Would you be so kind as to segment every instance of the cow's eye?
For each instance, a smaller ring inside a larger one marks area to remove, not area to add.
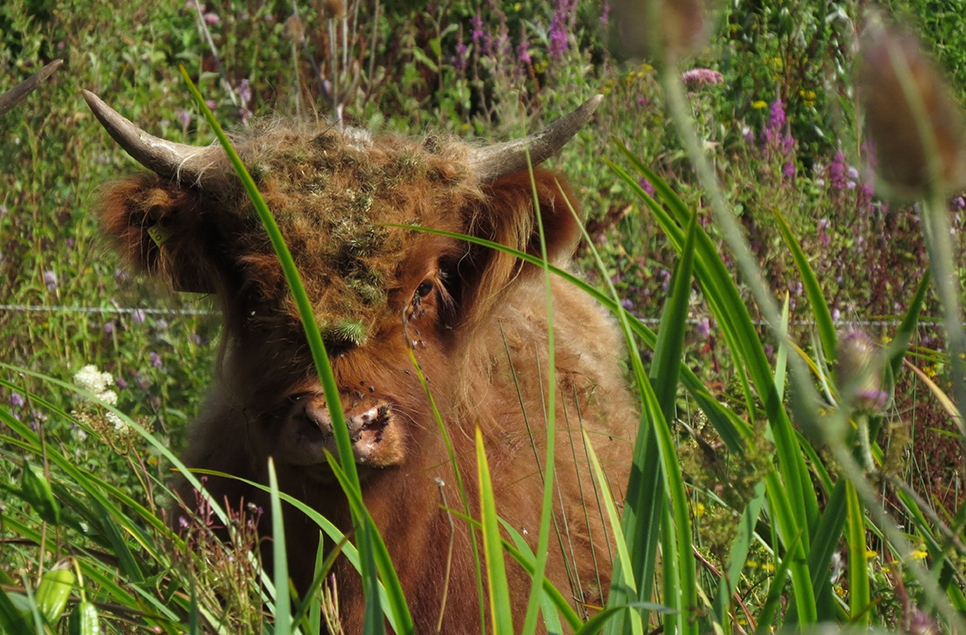
[[[417,286],[416,293],[419,297],[424,298],[430,294],[433,289],[434,285],[431,280],[424,280]]]

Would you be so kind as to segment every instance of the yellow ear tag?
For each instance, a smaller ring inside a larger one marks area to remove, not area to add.
[[[160,225],[153,225],[147,228],[147,232],[150,237],[155,243],[159,247],[172,236],[172,231]]]

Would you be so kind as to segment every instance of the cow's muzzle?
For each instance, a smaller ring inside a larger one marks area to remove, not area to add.
[[[295,465],[309,466],[326,463],[325,450],[337,456],[336,439],[329,410],[322,396],[306,396],[297,400],[290,410],[281,432],[276,460]],[[404,434],[390,404],[379,400],[369,400],[346,411],[344,416],[356,463],[376,467],[386,467],[399,464],[404,457]]]

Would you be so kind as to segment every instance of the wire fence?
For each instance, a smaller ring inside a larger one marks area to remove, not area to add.
[[[138,313],[145,315],[184,316],[199,316],[220,315],[222,311],[209,309],[183,309],[148,307],[95,307],[52,305],[18,305],[0,304],[0,312],[21,312],[95,314],[123,314],[132,315]],[[901,324],[901,319],[841,319],[833,322],[838,327],[895,327]],[[816,326],[813,320],[790,320],[789,324],[795,326]],[[638,317],[640,321],[646,324],[659,324],[660,318]],[[689,318],[686,323],[693,325],[702,323],[701,318]],[[932,318],[920,318],[920,325],[935,322]],[[754,326],[766,326],[765,322],[761,320],[753,320]]]
[[[0,305],[0,311],[7,312],[18,312],[27,313],[31,312],[93,314],[132,314],[177,316],[200,315],[220,315],[221,311],[205,309],[182,309],[138,307],[93,307],[50,305]]]

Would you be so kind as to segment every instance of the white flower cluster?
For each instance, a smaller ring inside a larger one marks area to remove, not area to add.
[[[111,374],[106,372],[100,372],[95,365],[87,365],[75,374],[73,378],[74,383],[80,388],[94,394],[101,401],[112,406],[116,406],[118,399],[117,393],[110,389],[114,384],[114,380]],[[118,415],[108,410],[104,416],[117,429],[123,428],[126,424]]]

